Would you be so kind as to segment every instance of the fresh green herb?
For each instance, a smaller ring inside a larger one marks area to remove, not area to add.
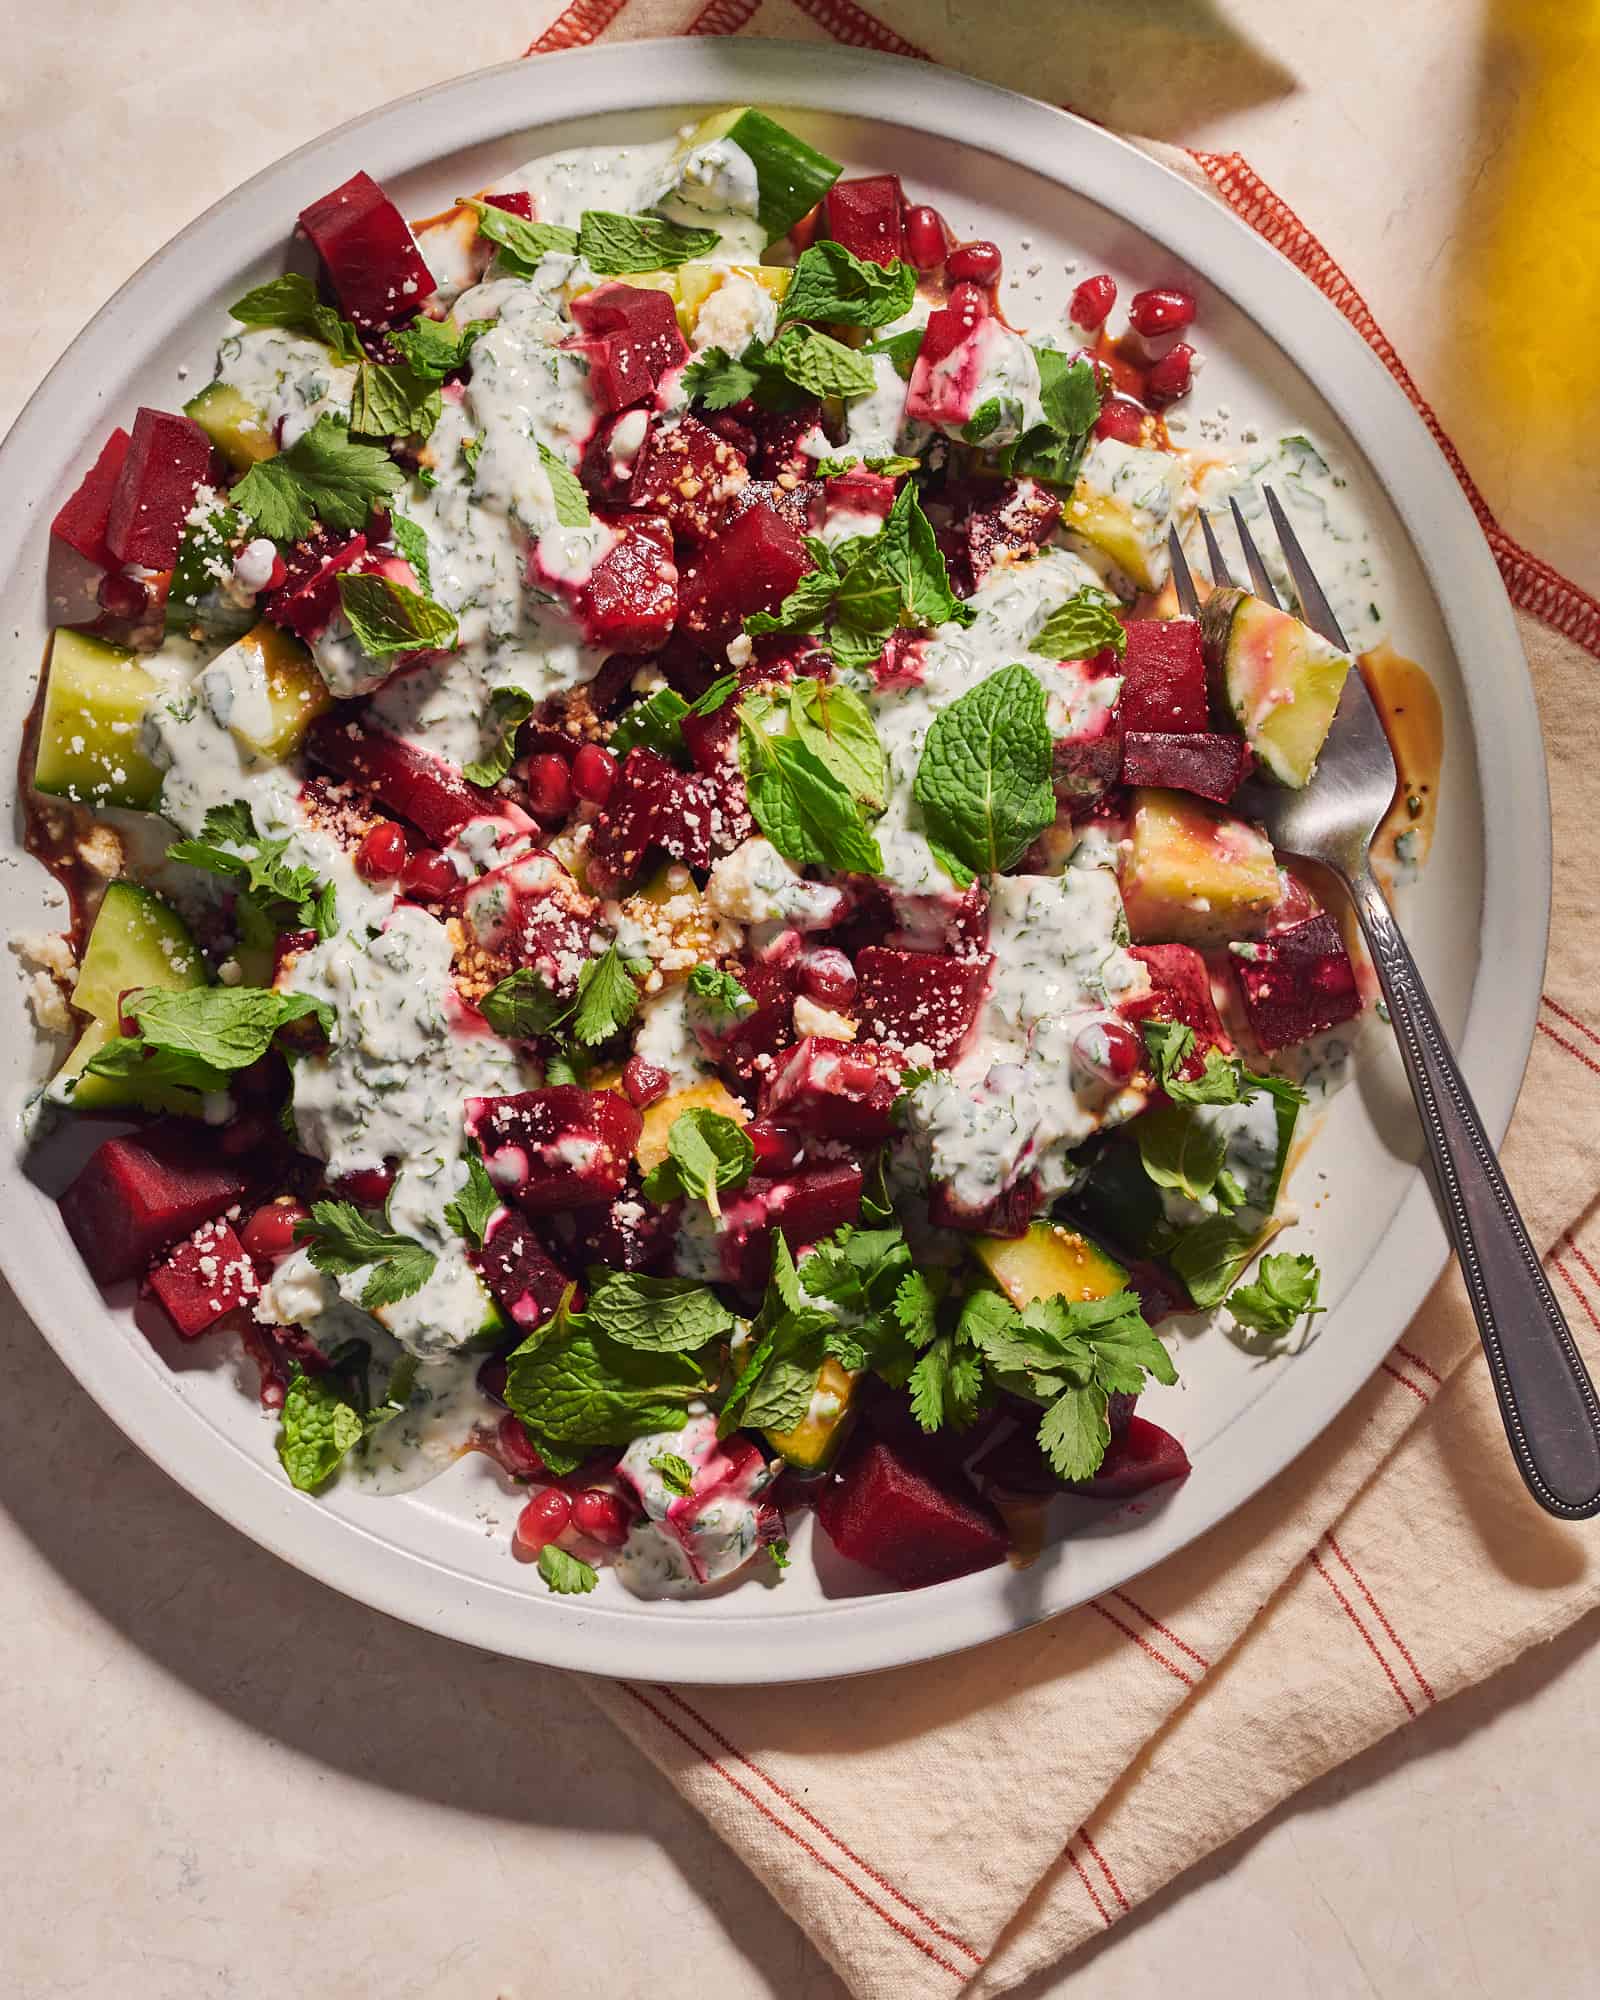
[[[1314,1258],[1308,1254],[1275,1253],[1262,1256],[1255,1282],[1235,1284],[1224,1300],[1238,1324],[1274,1338],[1288,1334],[1300,1319],[1324,1310],[1317,1304],[1320,1287],[1320,1273]]]
[[[580,972],[571,1030],[573,1037],[586,1048],[606,1042],[627,1027],[638,1010],[640,995],[635,976],[615,943],[601,957],[588,960]]]
[[[510,275],[525,278],[532,277],[543,259],[550,254],[576,255],[579,243],[578,233],[556,225],[533,222],[477,199],[467,198],[463,204],[475,211],[479,234],[496,245],[499,265]]]
[[[823,400],[830,398],[856,398],[872,393],[877,382],[870,361],[858,351],[818,331],[792,322],[765,350],[765,362],[807,395]]]
[[[592,1266],[588,1273],[589,1297],[583,1319],[615,1343],[640,1352],[661,1353],[696,1351],[731,1338],[737,1323],[734,1315],[708,1287],[690,1279],[648,1276]]]
[[[668,1131],[668,1157],[647,1175],[642,1187],[646,1198],[660,1205],[685,1196],[704,1201],[713,1218],[721,1218],[719,1190],[743,1186],[754,1164],[754,1148],[738,1122],[700,1106],[681,1112]]]
[[[745,777],[751,813],[769,841],[783,856],[800,866],[817,865],[836,873],[882,873],[882,854],[850,792],[812,750],[794,736],[770,736],[752,719],[748,704],[740,709],[740,764]]]
[[[538,1572],[551,1591],[557,1594],[587,1594],[596,1589],[598,1578],[594,1567],[553,1543],[548,1543],[540,1550],[537,1562]]]
[[[740,1426],[786,1431],[804,1420],[826,1350],[825,1342],[837,1325],[833,1312],[806,1304],[788,1247],[780,1231],[771,1231],[772,1270],[762,1308],[751,1328],[751,1342],[718,1420],[718,1436],[725,1437]]]
[[[454,614],[428,597],[381,574],[342,572],[337,577],[341,609],[364,653],[378,661],[406,652],[448,650],[458,642],[458,625]]]
[[[468,1178],[458,1195],[443,1206],[444,1219],[465,1240],[475,1248],[483,1248],[490,1221],[503,1205],[500,1196],[488,1174],[479,1150],[474,1145],[465,1154]]]
[[[999,468],[1010,475],[1030,477],[1069,490],[1075,483],[1101,403],[1102,386],[1095,366],[1086,359],[1069,357],[1052,349],[1040,348],[1034,351],[1039,370],[1044,421],[1000,453]]]
[[[576,1000],[560,998],[534,967],[519,967],[499,982],[479,1001],[479,1010],[495,1032],[511,1040],[532,1040],[549,1034],[572,1014]]]
[[[1134,1132],[1145,1174],[1157,1186],[1174,1192],[1197,1204],[1213,1194],[1226,1154],[1227,1132],[1219,1122],[1197,1116],[1192,1107],[1173,1104],[1149,1110],[1135,1122]]]
[[[320,937],[331,937],[337,926],[334,886],[320,882],[309,866],[284,863],[290,837],[268,839],[258,833],[250,807],[243,800],[207,810],[199,838],[179,841],[168,847],[167,858],[232,878],[258,903],[282,907],[299,927],[316,929]]]
[[[1245,1102],[1265,1091],[1286,1105],[1300,1105],[1307,1101],[1303,1089],[1284,1078],[1263,1075],[1247,1070],[1237,1058],[1229,1058],[1213,1047],[1206,1052],[1202,1076],[1186,1080],[1180,1073],[1194,1050],[1195,1031],[1185,1024],[1151,1021],[1143,1024],[1143,1035],[1156,1081],[1174,1104],[1225,1105]]]
[[[462,767],[463,776],[473,784],[490,790],[507,776],[515,759],[520,725],[532,715],[535,705],[532,697],[520,688],[502,686],[494,689],[489,696],[489,721],[497,733],[493,747],[486,756],[468,763]]]
[[[431,382],[440,382],[466,364],[472,344],[495,324],[490,319],[476,320],[459,327],[451,320],[440,321],[422,316],[407,326],[391,330],[388,339],[415,375]]]
[[[761,357],[765,351],[753,343],[740,358],[733,358],[721,347],[708,347],[683,369],[681,385],[688,400],[714,412],[754,398],[763,381],[763,373],[758,361],[745,356]]]
[[[910,265],[898,259],[887,266],[861,260],[842,244],[824,239],[808,247],[797,260],[792,280],[782,302],[783,319],[878,329],[905,315],[916,297],[916,273]]]
[[[1049,616],[1042,628],[1029,643],[1029,651],[1054,660],[1087,660],[1109,648],[1120,659],[1126,654],[1127,633],[1117,613],[1117,601],[1102,589],[1086,584]]]
[[[921,461],[914,457],[902,456],[874,457],[863,460],[859,456],[841,455],[822,458],[815,462],[815,476],[823,479],[843,476],[863,467],[866,471],[883,477],[896,478],[915,473],[921,469]]]
[[[736,974],[710,964],[699,964],[691,969],[687,982],[689,994],[718,1028],[723,1029],[756,1011],[757,1003],[744,987]]]
[[[642,745],[669,759],[679,757],[683,749],[681,722],[691,708],[675,690],[664,686],[653,691],[621,717],[610,740],[610,748],[620,757],[633,748]]]
[[[474,478],[483,450],[482,441],[476,437],[468,437],[462,440],[460,447],[460,454],[470,477]]]
[[[587,496],[577,477],[565,461],[540,440],[539,454],[550,484],[558,525],[569,528],[588,528],[593,521]]]
[[[286,450],[255,464],[230,490],[230,502],[253,520],[261,533],[277,543],[290,543],[311,535],[318,520],[331,529],[354,532],[365,526],[373,505],[390,497],[403,488],[406,476],[381,447],[352,441],[346,425],[327,412]]]
[[[790,684],[788,710],[793,731],[870,815],[883,812],[888,796],[888,763],[870,711],[861,697],[846,687],[803,675]]]
[[[236,1074],[264,1057],[278,1030],[289,1023],[314,1014],[326,1027],[332,1024],[327,1006],[308,995],[257,988],[218,986],[182,990],[143,988],[122,999],[121,1011],[137,1023],[138,1033],[110,1040],[85,1065],[89,1073],[205,1092],[226,1092]]]
[[[302,274],[288,273],[253,289],[228,309],[233,317],[246,325],[275,327],[314,338],[333,349],[336,360],[347,365],[361,362],[364,352],[355,328],[336,311],[318,298],[314,282]]]
[[[775,1568],[781,1572],[787,1569],[791,1561],[789,1540],[781,1537],[767,1544],[767,1552]]]
[[[662,1452],[649,1461],[649,1469],[657,1473],[668,1491],[680,1497],[687,1497],[692,1491],[695,1470],[688,1460],[677,1454]]]
[[[427,1283],[436,1265],[435,1254],[413,1239],[377,1226],[370,1218],[348,1201],[319,1200],[312,1205],[311,1217],[296,1224],[296,1241],[304,1245],[313,1266],[331,1275],[344,1276],[372,1267],[360,1299],[363,1307],[371,1313],[416,1293]]]
[[[578,244],[579,255],[600,275],[627,275],[672,268],[714,252],[721,238],[715,229],[686,227],[651,216],[627,215],[592,210],[582,213]]]
[[[1013,665],[997,671],[935,716],[924,745],[912,790],[937,857],[962,886],[975,874],[990,875],[1006,870],[1055,819],[1055,801],[1051,778],[1052,748],[1043,687],[1027,667]]]
[[[309,1493],[324,1484],[353,1447],[366,1435],[366,1426],[360,1413],[348,1399],[332,1374],[298,1372],[284,1393],[276,1451],[293,1487]]]
[[[1020,402],[1012,396],[997,396],[989,398],[976,409],[960,430],[962,441],[981,447],[1003,431],[1013,437],[1021,426],[1023,412]]]
[[[422,376],[405,363],[392,364],[363,361],[359,370],[351,408],[350,430],[354,436],[383,437],[430,436],[442,413],[442,396],[438,384]]]
[[[235,549],[243,539],[241,515],[233,508],[222,504],[203,513],[198,521],[186,521],[175,561],[166,602],[168,630],[186,630],[200,605],[206,602],[232,574]],[[219,628],[222,620],[209,614],[204,623]],[[241,617],[241,626],[248,620],[248,612]]]
[[[869,357],[888,356],[901,380],[910,381],[924,339],[925,329],[918,327],[905,330],[870,345],[864,351]]]
[[[395,546],[410,565],[424,593],[431,591],[431,577],[428,538],[425,531],[420,524],[402,514],[391,513],[391,535]]]

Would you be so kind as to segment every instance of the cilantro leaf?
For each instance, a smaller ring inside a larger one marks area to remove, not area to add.
[[[1310,1254],[1275,1253],[1262,1256],[1255,1282],[1235,1284],[1224,1302],[1240,1325],[1269,1336],[1285,1336],[1301,1318],[1325,1310],[1317,1304],[1320,1287],[1320,1270]]]
[[[1078,1482],[1091,1478],[1103,1460],[1110,1441],[1107,1392],[1095,1382],[1065,1387],[1046,1411],[1039,1426],[1038,1441],[1054,1471],[1065,1481]]]
[[[580,972],[571,1031],[577,1041],[588,1048],[603,1043],[629,1025],[640,1003],[639,988],[616,944],[611,945],[603,956],[589,959]]]
[[[596,1570],[589,1564],[553,1543],[548,1543],[540,1550],[537,1562],[538,1573],[552,1592],[559,1594],[588,1594],[596,1588],[598,1579]]]
[[[511,1040],[533,1040],[550,1033],[572,1013],[577,1001],[562,999],[533,967],[519,967],[499,982],[479,1001],[479,1010],[495,1032]]]
[[[671,760],[680,756],[684,747],[680,721],[691,712],[689,704],[671,687],[662,687],[652,691],[646,698],[624,713],[615,727],[609,747],[620,757],[636,746],[642,745]]]
[[[925,741],[912,790],[934,849],[978,874],[998,874],[1016,862],[1033,840],[1055,821],[1055,798],[1051,779],[1052,749],[1044,690],[1035,675],[1022,665],[1011,665],[996,672],[936,715]]]
[[[705,257],[715,250],[721,238],[715,229],[687,227],[654,217],[589,210],[582,213],[578,242],[579,254],[598,275],[626,275],[673,268],[691,260]]]
[[[288,273],[252,289],[229,308],[230,315],[245,325],[273,327],[308,336],[332,348],[337,360],[346,365],[362,361],[363,351],[355,328],[330,306],[320,301],[313,281],[303,274]]]
[[[1127,633],[1117,613],[1117,600],[1096,586],[1085,585],[1048,617],[1044,625],[1029,643],[1029,651],[1054,660],[1087,660],[1110,648],[1120,660],[1126,653]]]
[[[888,763],[871,714],[862,698],[849,688],[802,675],[791,684],[788,701],[789,717],[795,734],[835,776],[868,813],[881,813],[888,800]]]
[[[345,423],[327,412],[285,451],[257,463],[230,489],[230,502],[251,518],[264,536],[283,544],[310,536],[318,519],[329,528],[353,532],[365,526],[374,504],[400,491],[406,481],[400,467],[378,446],[354,442]]]
[[[775,1568],[781,1572],[789,1567],[791,1560],[789,1541],[784,1537],[779,1537],[767,1545],[767,1552]]]
[[[690,996],[702,1005],[694,1011],[704,1012],[719,1031],[755,1012],[758,1004],[744,987],[736,974],[708,964],[698,964],[690,970],[687,985]]]
[[[540,440],[538,448],[540,459],[549,480],[558,525],[570,528],[585,528],[591,525],[592,516],[587,496],[579,480],[564,460]]]
[[[759,368],[746,358],[733,358],[721,347],[708,347],[684,368],[681,379],[683,389],[688,399],[713,412],[720,411],[754,397],[762,379]],[[758,356],[762,350],[756,345],[753,350]]]
[[[1195,1036],[1192,1027],[1176,1022],[1147,1021],[1143,1025],[1143,1035],[1156,1080],[1174,1104],[1225,1105],[1244,1102],[1265,1091],[1285,1106],[1302,1104],[1307,1100],[1304,1090],[1287,1079],[1259,1074],[1246,1069],[1237,1058],[1226,1057],[1214,1048],[1207,1050],[1202,1075],[1192,1080],[1180,1074],[1194,1050]]]
[[[544,257],[553,253],[572,255],[579,249],[578,233],[556,225],[529,221],[511,212],[469,197],[462,203],[476,213],[478,234],[496,244],[499,264],[513,276],[531,277]]]
[[[475,1248],[483,1248],[489,1222],[503,1205],[500,1195],[489,1176],[479,1150],[474,1145],[465,1155],[468,1173],[467,1183],[456,1197],[444,1205],[444,1220]]]
[[[177,841],[167,849],[167,858],[233,878],[253,898],[285,905],[301,927],[315,928],[323,938],[332,935],[337,923],[333,887],[319,882],[310,866],[283,863],[290,837],[267,839],[257,832],[250,807],[243,800],[207,810],[199,838]]]
[[[427,381],[438,382],[465,365],[470,348],[481,335],[492,328],[494,322],[486,319],[472,321],[461,327],[449,320],[440,321],[422,315],[408,326],[391,330],[388,339],[414,374]]]
[[[421,524],[399,513],[391,513],[391,535],[394,545],[411,566],[424,592],[431,590],[429,547],[426,533]]]
[[[593,1266],[588,1273],[589,1299],[583,1318],[617,1344],[642,1352],[663,1353],[697,1350],[731,1337],[737,1323],[734,1315],[707,1286],[690,1279],[650,1276]]]
[[[858,258],[841,243],[825,239],[808,247],[796,261],[793,278],[782,302],[783,318],[876,329],[904,316],[916,297],[916,271],[899,258],[885,266]]]
[[[677,1454],[663,1452],[649,1460],[649,1469],[657,1473],[668,1490],[681,1498],[688,1496],[692,1490],[695,1469],[688,1460]]]
[[[721,1218],[719,1189],[743,1186],[754,1164],[753,1144],[736,1121],[702,1107],[694,1107],[679,1114],[668,1131],[668,1158],[650,1171],[642,1186],[647,1199],[662,1204],[685,1195],[705,1202],[713,1218]]]
[[[408,652],[446,650],[457,644],[458,628],[455,615],[431,599],[379,573],[354,573],[344,570],[337,577],[341,609],[363,651],[377,661]]]
[[[409,365],[365,361],[361,364],[352,401],[350,427],[352,435],[375,437],[430,436],[442,413],[442,396],[437,384],[417,374]]]
[[[502,685],[490,693],[488,719],[497,732],[495,743],[487,755],[463,765],[462,773],[469,783],[491,789],[507,776],[516,757],[520,725],[531,716],[536,705],[532,697],[520,688]]]
[[[369,1313],[418,1292],[432,1275],[436,1262],[435,1254],[412,1238],[380,1228],[350,1202],[321,1199],[312,1205],[311,1217],[296,1225],[295,1235],[315,1267],[331,1275],[344,1276],[372,1266],[360,1299]]]
[[[766,837],[781,854],[799,866],[818,865],[833,872],[879,874],[884,866],[881,852],[851,794],[821,759],[796,737],[770,737],[750,717],[748,705],[740,709],[740,762],[746,781],[750,811]]]

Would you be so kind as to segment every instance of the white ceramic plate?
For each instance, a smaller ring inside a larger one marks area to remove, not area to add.
[[[749,100],[774,109],[854,171],[896,170],[962,234],[998,239],[1012,271],[1037,266],[1013,317],[1038,325],[1067,299],[1069,259],[1138,285],[1178,279],[1198,291],[1206,358],[1191,414],[1231,406],[1262,430],[1307,428],[1335,454],[1391,556],[1394,635],[1437,679],[1445,710],[1445,786],[1432,863],[1407,907],[1408,929],[1493,1134],[1504,1131],[1531,1041],[1545,949],[1551,863],[1544,765],[1533,700],[1504,592],[1470,510],[1422,424],[1366,345],[1312,287],[1220,206],[1097,127],[940,69],[818,46],[693,39],[585,51],[475,74],[378,111],[295,153],[213,207],[138,273],[70,346],[0,449],[0,565],[13,662],[0,702],[0,740],[15,744],[46,642],[47,524],[111,426],[144,402],[172,408],[209,376],[227,302],[281,267],[297,211],[358,168],[369,170],[413,215],[430,213],[535,155],[578,144],[664,136],[700,108]],[[1443,1265],[1445,1241],[1414,1156],[1414,1126],[1390,1050],[1332,1108],[1292,1187],[1325,1273],[1320,1337],[1294,1360],[1253,1363],[1215,1331],[1177,1338],[1182,1387],[1150,1396],[1146,1408],[1185,1439],[1195,1471],[1182,1487],[1110,1517],[1078,1506],[1079,1528],[1024,1572],[1002,1567],[922,1592],[883,1594],[833,1560],[796,1563],[778,1589],[752,1582],[702,1602],[639,1604],[607,1577],[592,1598],[555,1600],[508,1549],[517,1501],[476,1454],[415,1495],[389,1500],[342,1487],[318,1502],[290,1490],[274,1457],[271,1433],[224,1342],[181,1348],[102,1300],[65,1235],[52,1200],[12,1161],[0,1167],[0,1257],[23,1303],[83,1385],[150,1456],[237,1528],[328,1583],[404,1619],[504,1653],[601,1673],[754,1683],[840,1675],[924,1659],[1003,1634],[1120,1584],[1200,1535],[1269,1480],[1333,1418],[1383,1358]],[[0,1076],[15,1107],[46,1067],[17,990],[0,993]],[[15,839],[0,898],[8,930],[46,928],[60,899]]]

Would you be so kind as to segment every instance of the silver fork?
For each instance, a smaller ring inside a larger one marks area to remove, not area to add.
[[[1575,1521],[1600,1513],[1600,1403],[1508,1188],[1418,970],[1371,868],[1370,845],[1395,796],[1397,772],[1385,728],[1358,669],[1348,676],[1335,720],[1311,784],[1300,790],[1253,782],[1234,802],[1264,825],[1278,847],[1331,868],[1349,891],[1380,982],[1418,1111],[1446,1224],[1464,1275],[1515,1462],[1532,1495],[1550,1513]],[[1350,649],[1275,493],[1262,488],[1304,622],[1343,651]],[[1236,502],[1232,512],[1254,593],[1276,606],[1280,600]],[[1199,612],[1194,583],[1175,529],[1168,534],[1178,598],[1186,616]],[[1200,520],[1215,583],[1234,583],[1207,517]]]

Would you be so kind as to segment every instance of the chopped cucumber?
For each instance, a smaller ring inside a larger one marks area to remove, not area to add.
[[[978,1237],[973,1245],[979,1260],[1005,1295],[1018,1310],[1036,1301],[1060,1296],[1073,1303],[1109,1297],[1126,1288],[1128,1273],[1089,1239],[1065,1225],[1042,1220],[1031,1223],[1023,1238]]]
[[[833,1357],[827,1357],[819,1372],[812,1407],[797,1425],[786,1431],[766,1430],[762,1436],[791,1469],[805,1476],[821,1474],[832,1464],[849,1429],[856,1378]]]
[[[98,807],[152,808],[160,792],[163,774],[138,748],[143,717],[160,690],[157,681],[137,664],[134,654],[65,626],[55,631],[36,755],[34,782],[39,791]]]
[[[305,648],[289,634],[265,620],[255,625],[213,663],[210,671],[231,665],[240,669],[246,685],[259,685],[258,676],[264,681],[264,707],[254,702],[239,703],[229,726],[234,735],[246,748],[271,761],[281,761],[296,752],[311,723],[333,706],[334,698]]]
[[[748,107],[737,107],[705,119],[690,136],[683,150],[692,152],[719,139],[727,139],[745,153],[755,168],[759,194],[758,217],[769,243],[779,240],[820,201],[842,172],[841,165],[815,150],[761,111]]]
[[[80,1110],[107,1111],[133,1106],[198,1113],[199,1097],[183,1090],[137,1091],[129,1080],[82,1073],[90,1058],[118,1033],[121,995],[136,987],[187,990],[208,983],[205,963],[181,917],[161,898],[131,882],[119,881],[109,884],[86,946],[73,995],[73,1005],[91,1020],[47,1090],[48,1098]]]
[[[186,404],[184,413],[201,426],[233,470],[243,472],[261,460],[275,455],[278,449],[272,429],[264,413],[246,399],[236,387],[215,381]]]
[[[1200,626],[1216,700],[1243,732],[1267,772],[1285,787],[1302,788],[1309,782],[1335,714],[1352,660],[1292,615],[1242,590],[1226,588],[1214,591],[1201,611]]]
[[[1132,790],[1129,838],[1118,849],[1119,882],[1133,939],[1140,943],[1177,941],[1202,946],[1261,934],[1280,896],[1276,858],[1267,837],[1246,820],[1191,795],[1156,787]]]

